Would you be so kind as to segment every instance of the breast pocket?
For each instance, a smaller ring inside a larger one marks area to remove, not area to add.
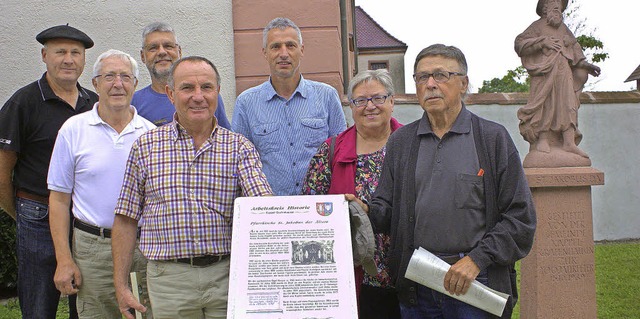
[[[274,122],[275,123],[265,123],[256,125],[252,128],[254,139],[254,141],[252,141],[261,155],[267,154],[272,152],[278,150],[278,136],[279,124]]]
[[[455,187],[455,204],[458,209],[469,209],[480,210],[484,209],[484,198],[485,200],[484,191],[483,176],[479,176],[461,173],[457,175]]]
[[[322,142],[328,138],[328,125],[325,119],[319,118],[302,118],[301,123],[303,127],[304,132],[302,133],[304,137],[304,146],[309,147],[317,148]]]

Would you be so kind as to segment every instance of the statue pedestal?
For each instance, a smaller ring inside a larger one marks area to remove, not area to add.
[[[530,168],[524,169],[532,192],[537,212],[537,227],[534,244],[531,253],[521,262],[520,319],[538,318],[560,318],[565,319],[574,318],[585,319],[596,318],[595,268],[591,192],[591,185],[604,185],[604,173],[590,167],[564,167],[560,168]]]

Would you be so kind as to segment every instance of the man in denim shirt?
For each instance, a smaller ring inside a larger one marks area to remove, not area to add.
[[[301,193],[302,184],[310,160],[324,140],[341,132],[346,129],[346,123],[339,96],[334,88],[326,84],[304,79],[300,72],[300,64],[304,51],[304,47],[300,30],[292,21],[286,18],[275,18],[263,29],[263,54],[270,67],[270,79],[259,86],[248,89],[238,96],[232,120],[233,130],[244,135],[256,146],[263,164],[263,170],[276,195],[296,195]]]

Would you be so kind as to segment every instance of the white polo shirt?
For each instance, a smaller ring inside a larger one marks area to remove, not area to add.
[[[146,131],[153,129],[155,125],[138,115],[134,106],[130,107],[134,114],[133,119],[120,134],[108,124],[99,117],[97,102],[91,111],[70,118],[62,126],[57,137],[50,162],[47,180],[49,190],[65,193],[72,194],[73,207],[72,211],[76,218],[86,223],[100,227],[111,228],[114,220],[114,211],[123,181],[125,167],[131,147],[135,140]]]

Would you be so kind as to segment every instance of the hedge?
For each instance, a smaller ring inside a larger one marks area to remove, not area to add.
[[[0,290],[13,289],[16,287],[17,273],[16,238],[16,223],[12,218],[1,209],[0,210],[0,286]]]

